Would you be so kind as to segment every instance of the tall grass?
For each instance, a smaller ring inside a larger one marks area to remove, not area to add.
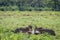
[[[23,11],[18,12],[20,11],[6,11],[4,12],[0,11],[0,39],[3,40],[60,40],[60,12],[55,11],[57,12],[53,11],[39,11],[41,12],[37,11],[38,12],[34,11],[29,12],[25,11],[21,12]],[[41,34],[37,35],[31,34],[31,35],[20,33],[16,34],[11,32],[11,30],[15,30],[17,28],[23,27],[27,27],[28,25],[32,25],[34,29],[35,26],[46,28],[48,28],[54,30],[56,34],[56,36],[52,36],[48,34]]]

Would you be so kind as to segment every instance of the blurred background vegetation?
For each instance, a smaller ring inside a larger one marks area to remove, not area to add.
[[[60,11],[60,0],[0,0],[0,11]]]

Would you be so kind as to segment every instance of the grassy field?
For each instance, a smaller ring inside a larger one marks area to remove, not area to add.
[[[5,12],[4,10],[4,12],[0,11],[0,40],[60,40],[60,12],[56,11],[39,11],[41,12],[37,11],[38,12],[34,11],[30,11],[32,12],[26,11],[9,11]],[[17,28],[23,27],[27,27],[28,25],[32,25],[34,29],[35,26],[46,28],[48,28],[54,30],[56,34],[56,36],[53,36],[46,34],[33,35],[33,34],[30,35],[21,33],[15,34],[9,31],[16,29]]]

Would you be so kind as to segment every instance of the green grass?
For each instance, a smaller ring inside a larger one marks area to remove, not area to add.
[[[4,11],[0,11],[0,39],[3,40],[60,40],[60,12],[56,11],[57,12],[53,11],[39,11],[41,12],[37,11],[30,11],[32,12],[26,11],[10,11],[4,12],[6,11],[2,12]],[[27,27],[28,25],[32,25],[34,29],[35,26],[46,28],[48,28],[54,30],[56,34],[56,36],[53,36],[46,34],[35,35],[31,34],[33,35],[23,34],[21,33],[15,34],[11,32],[8,31],[10,31],[20,27]],[[28,15],[30,16],[27,16]]]

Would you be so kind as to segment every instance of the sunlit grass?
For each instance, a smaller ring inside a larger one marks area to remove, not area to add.
[[[41,12],[37,11],[38,12],[34,11],[29,11],[31,12],[27,11],[22,11],[24,12],[20,11],[21,12],[17,11],[16,12],[14,11],[10,11],[4,12],[0,11],[0,39],[3,40],[60,40],[60,12],[55,11],[57,12],[53,11],[39,11]],[[11,32],[10,31],[20,27],[27,27],[28,25],[32,25],[34,29],[35,26],[46,28],[48,28],[54,30],[56,34],[56,36],[51,36],[47,34],[44,34],[40,35],[42,34],[38,35],[32,35],[34,34],[31,35],[19,33],[20,34],[15,34]]]

